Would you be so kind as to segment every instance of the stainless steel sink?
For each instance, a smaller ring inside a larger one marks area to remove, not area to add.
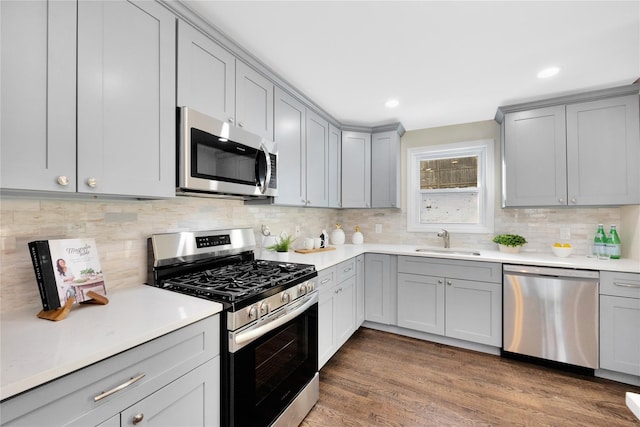
[[[422,248],[418,248],[415,252],[425,253],[423,254],[451,255],[474,256],[481,256],[480,252],[474,251],[461,250],[449,249],[442,249]]]

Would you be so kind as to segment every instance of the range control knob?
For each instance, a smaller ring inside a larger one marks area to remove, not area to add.
[[[306,283],[304,283],[299,285],[298,290],[299,294],[302,295],[306,294],[308,292],[308,288]]]
[[[315,289],[315,285],[314,282],[309,281],[307,284],[307,292],[311,292]]]
[[[264,301],[260,304],[260,316],[268,314],[270,311],[270,307],[268,302]]]
[[[289,303],[291,300],[291,296],[289,292],[286,291],[281,294],[281,302],[287,304],[285,303]]]
[[[252,305],[252,306],[248,308],[248,316],[250,320],[255,320],[259,318],[259,314],[258,307],[257,305]]]

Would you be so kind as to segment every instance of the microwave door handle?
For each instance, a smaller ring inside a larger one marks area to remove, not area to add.
[[[260,148],[260,152],[264,155],[265,159],[266,170],[265,179],[260,188],[261,193],[264,194],[267,192],[269,183],[271,179],[271,165],[270,156],[266,146],[262,143]],[[258,173],[259,178],[259,170]]]

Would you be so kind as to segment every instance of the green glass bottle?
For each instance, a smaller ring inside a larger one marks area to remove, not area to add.
[[[610,258],[613,259],[620,259],[621,249],[621,242],[619,237],[617,233],[616,226],[612,224],[611,226],[609,235],[607,239],[606,248]]]
[[[593,255],[597,257],[603,257],[607,254],[606,249],[606,245],[607,237],[604,231],[603,224],[598,224],[598,228],[594,238]]]

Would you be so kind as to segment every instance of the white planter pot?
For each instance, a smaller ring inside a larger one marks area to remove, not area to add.
[[[500,252],[514,254],[518,254],[520,251],[521,246],[517,246],[513,247],[514,246],[508,246],[500,244],[498,244]]]
[[[289,261],[289,252],[276,252],[276,257],[277,261]]]

